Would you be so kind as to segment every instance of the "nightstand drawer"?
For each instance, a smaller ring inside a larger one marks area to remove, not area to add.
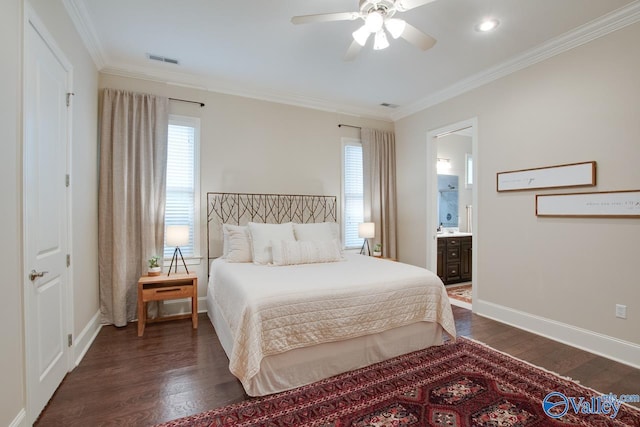
[[[193,295],[193,285],[168,286],[151,287],[145,287],[142,292],[144,301],[157,301],[169,299],[187,298]]]

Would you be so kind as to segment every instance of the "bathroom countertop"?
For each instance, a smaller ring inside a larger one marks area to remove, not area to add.
[[[464,232],[457,232],[459,231],[451,232],[446,231],[444,232],[438,232],[437,235],[438,238],[445,237],[459,237],[472,236],[472,233]]]

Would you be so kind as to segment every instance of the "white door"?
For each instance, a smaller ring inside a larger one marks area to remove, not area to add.
[[[27,413],[29,425],[36,419],[68,371],[69,349],[67,339],[69,331],[69,313],[68,278],[66,261],[67,249],[67,190],[66,186],[68,114],[67,101],[68,74],[67,69],[29,20],[25,28],[24,133],[24,239],[25,244],[24,267],[24,306],[27,384]]]

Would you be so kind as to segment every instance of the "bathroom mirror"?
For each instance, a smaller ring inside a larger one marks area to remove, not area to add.
[[[459,227],[458,208],[458,175],[438,175],[438,206],[439,218],[438,223],[446,228]]]

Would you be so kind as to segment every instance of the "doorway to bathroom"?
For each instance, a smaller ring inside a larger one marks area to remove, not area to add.
[[[427,268],[437,273],[447,288],[451,303],[466,308],[472,308],[472,301],[477,298],[478,284],[477,268],[478,250],[477,210],[478,206],[477,197],[478,156],[477,119],[473,118],[428,132],[427,141]]]

